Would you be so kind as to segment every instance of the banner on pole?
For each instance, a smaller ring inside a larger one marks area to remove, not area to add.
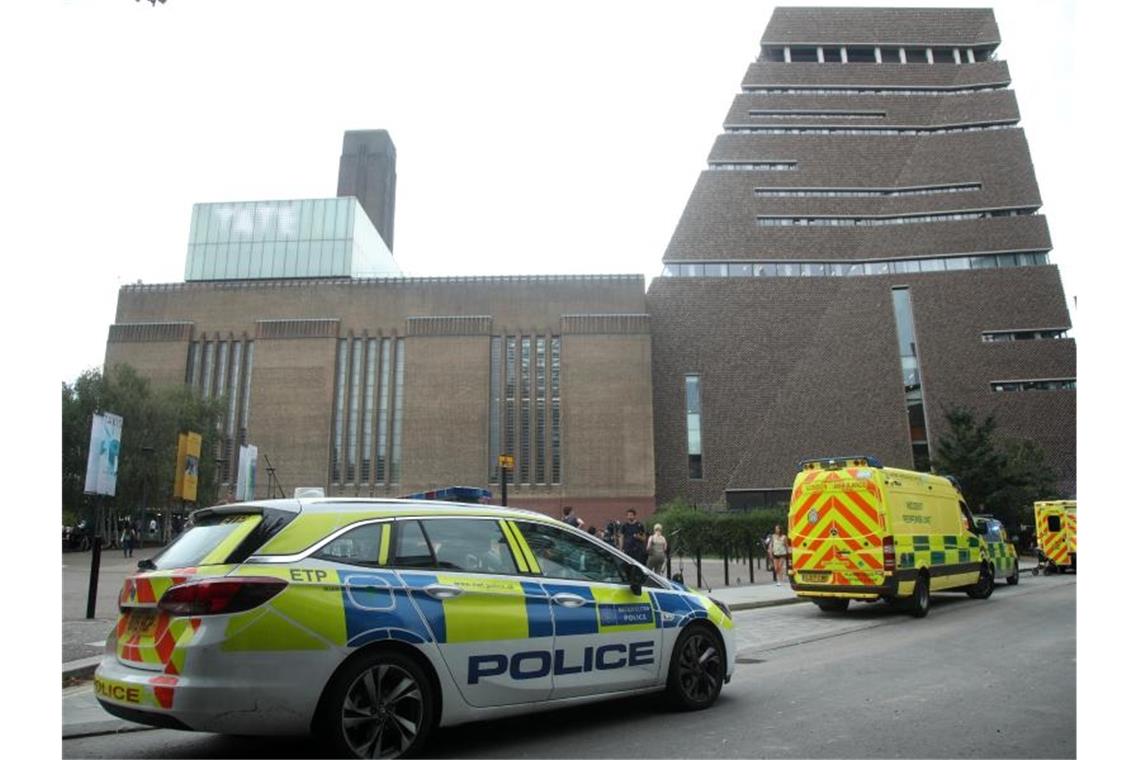
[[[254,445],[242,445],[239,451],[237,482],[235,497],[238,501],[249,501],[255,499],[255,487],[258,452],[258,447]]]
[[[112,413],[102,413],[93,415],[84,491],[89,494],[99,494],[109,496],[115,496],[123,417]]]
[[[197,497],[198,473],[199,460],[201,448],[201,434],[191,432],[179,434],[176,468],[173,494],[175,499],[187,501],[196,501]]]

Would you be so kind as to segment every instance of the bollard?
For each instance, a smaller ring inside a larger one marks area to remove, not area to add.
[[[729,561],[727,549],[723,554],[724,579],[726,588],[730,586],[729,575]]]
[[[755,583],[753,562],[754,556],[753,548],[750,542],[748,552],[749,577],[751,585]]]
[[[700,588],[703,586],[702,579],[701,552],[699,546],[696,550],[695,554],[697,573],[697,587]]]

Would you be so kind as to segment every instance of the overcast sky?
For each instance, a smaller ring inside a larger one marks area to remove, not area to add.
[[[82,325],[69,325],[58,369],[61,381],[101,364],[120,284],[182,281],[191,207],[194,202],[333,197],[344,129],[387,128],[398,150],[394,253],[405,274],[641,273],[651,279],[742,79],[775,4],[752,2],[467,3],[172,0],[159,7],[123,0],[72,2],[54,19],[60,58],[38,74],[53,96],[39,104],[50,154],[64,170],[55,189],[54,250],[68,252],[63,289],[85,304]],[[1076,292],[1070,279],[1072,195],[1062,157],[1072,126],[1073,2],[956,3],[994,7],[1003,40],[998,56],[1008,60],[1070,304]]]

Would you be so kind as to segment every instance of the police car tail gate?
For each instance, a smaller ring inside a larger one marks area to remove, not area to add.
[[[791,559],[788,570],[795,591],[804,596],[823,595],[838,592],[877,598],[879,592],[870,589],[884,586],[885,574],[895,570],[894,539],[886,533],[880,467],[873,458],[864,456],[809,460],[803,463],[794,484],[788,519]]]
[[[120,664],[136,669],[178,675],[184,646],[198,629],[204,617],[242,612],[257,607],[284,589],[287,583],[278,577],[225,577],[268,538],[291,520],[294,513],[280,509],[268,509],[241,505],[198,511],[191,527],[152,559],[139,562],[139,572],[125,580],[119,596],[119,618],[112,634],[116,658]]]

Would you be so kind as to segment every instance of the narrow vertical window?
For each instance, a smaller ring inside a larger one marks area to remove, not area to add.
[[[237,413],[239,402],[240,391],[242,387],[241,380],[243,342],[239,340],[231,342],[233,356],[228,393],[228,411],[225,435],[227,449],[224,455],[226,460],[227,476],[226,481],[230,480],[229,476],[236,466],[234,459],[237,448],[235,444],[235,436],[237,432]]]
[[[395,351],[395,381],[393,408],[392,450],[391,459],[391,473],[390,482],[399,484],[401,476],[402,452],[402,417],[404,382],[405,350],[405,340],[397,337]]]
[[[521,357],[520,420],[519,447],[520,451],[519,464],[519,482],[530,483],[531,479],[531,395],[532,374],[531,370],[532,350],[532,339],[529,335],[522,339]]]
[[[516,450],[515,443],[517,388],[517,336],[508,336],[506,347],[506,374],[505,407],[506,414],[505,427],[505,442],[504,449],[506,454],[514,455]],[[517,467],[509,473],[508,482],[517,482]]]
[[[228,342],[218,341],[216,344],[217,362],[217,375],[215,387],[215,395],[221,397],[226,393],[227,387],[227,378],[229,349],[230,345]]]
[[[197,375],[199,354],[197,342],[191,341],[188,348],[187,368],[186,372],[185,381],[188,386],[194,387]]]
[[[341,483],[341,468],[343,461],[343,434],[345,385],[347,373],[347,339],[339,339],[338,344],[336,374],[336,382],[334,398],[334,420],[332,454],[332,482]]]
[[[703,475],[701,428],[700,379],[699,375],[691,374],[685,376],[685,392],[687,435],[688,471],[690,479],[701,479]]]
[[[546,483],[546,350],[547,341],[545,337],[539,335],[536,339],[535,364],[535,462],[534,482],[539,483]]]
[[[352,341],[352,362],[347,435],[347,452],[345,464],[345,480],[350,483],[356,483],[358,446],[360,398],[363,371],[362,354],[363,340],[355,337]]]
[[[219,434],[218,444],[215,454],[215,458],[221,460],[219,464],[218,481],[224,484],[229,484],[229,463],[232,452],[232,441],[226,434],[226,418],[220,417],[217,426]],[[217,376],[215,386],[215,395],[219,398],[224,400],[228,389],[228,360],[231,343],[218,340],[216,344],[217,362]]]
[[[930,460],[919,357],[909,288],[897,288],[892,290],[893,309],[899,350],[908,421],[909,436],[915,471],[930,471]]]
[[[551,483],[557,484],[561,482],[562,461],[561,456],[561,427],[560,404],[560,337],[552,337],[550,347],[550,370],[551,378],[550,393],[551,415]]]
[[[245,439],[245,433],[248,429],[250,413],[249,414],[250,404],[254,348],[254,342],[249,340],[246,352],[245,360],[244,383],[244,390],[242,403],[241,424],[241,428],[243,431],[243,442]]]
[[[378,416],[375,478],[378,483],[386,483],[388,476],[388,458],[391,362],[391,338],[383,338],[381,346],[380,386],[379,416]]]
[[[363,433],[363,437],[360,470],[360,481],[367,484],[371,482],[372,447],[375,424],[374,413],[374,401],[376,381],[377,359],[377,339],[371,337],[367,342],[365,370]]]
[[[502,402],[502,363],[503,339],[500,335],[491,338],[490,353],[490,368],[489,435],[488,449],[489,463],[489,482],[495,482],[499,479],[498,456],[502,451],[501,426]]]
[[[202,397],[207,399],[211,397],[214,365],[214,352],[215,344],[208,341],[204,343],[204,350],[205,356],[202,385]]]

